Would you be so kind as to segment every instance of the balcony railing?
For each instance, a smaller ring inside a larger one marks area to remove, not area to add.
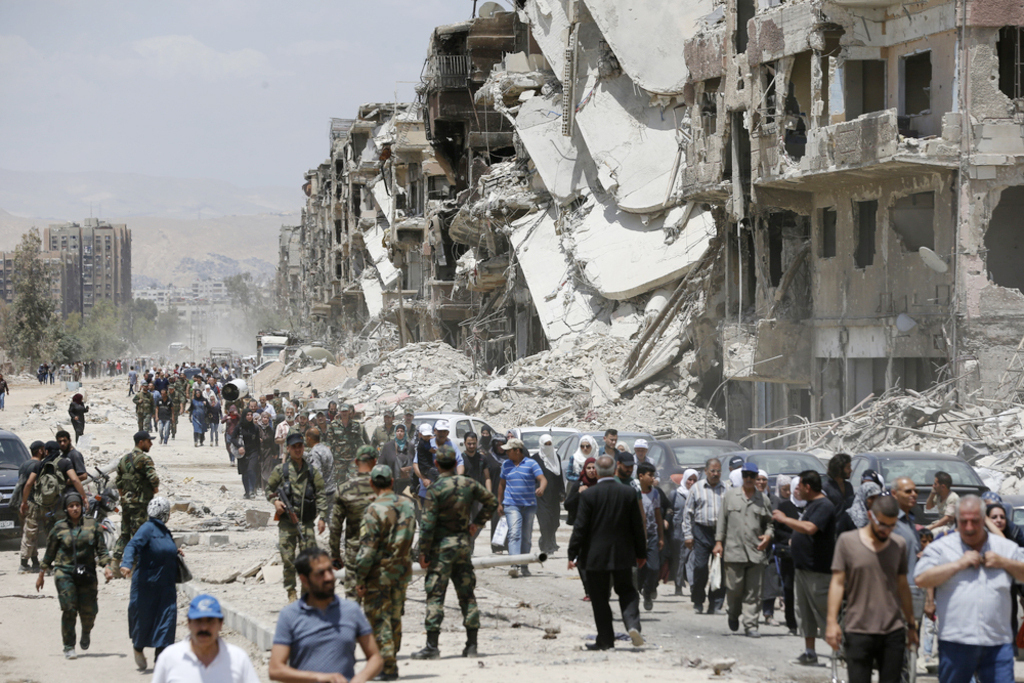
[[[458,89],[467,87],[470,63],[468,55],[432,55],[429,61],[429,72],[432,85],[437,88],[446,89]]]

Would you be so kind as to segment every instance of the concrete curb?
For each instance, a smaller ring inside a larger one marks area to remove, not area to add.
[[[272,648],[274,631],[250,616],[239,611],[218,598],[224,617],[224,626],[239,633],[259,648],[267,652]],[[187,595],[190,600],[204,592],[190,582],[178,585],[179,590]]]

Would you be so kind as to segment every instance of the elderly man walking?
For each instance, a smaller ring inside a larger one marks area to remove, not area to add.
[[[765,550],[771,542],[773,531],[771,506],[767,497],[754,487],[759,470],[753,462],[742,465],[742,485],[738,488],[731,488],[725,493],[717,523],[713,555],[722,557],[725,565],[725,581],[729,629],[735,633],[738,629],[742,610],[745,635],[749,637],[759,637],[758,622],[760,611],[762,579],[766,562]]]
[[[961,498],[956,512],[957,530],[929,544],[916,564],[915,581],[920,588],[935,588],[939,638],[939,683],[969,683],[976,675],[980,683],[1011,683],[1014,679],[1013,631],[1010,624],[1012,598],[1010,591],[1013,581],[1024,582],[1024,550],[1011,541],[988,533],[985,523],[986,507],[979,497],[971,495]]]
[[[693,583],[691,587],[691,596],[695,612],[702,613],[706,594],[709,601],[708,614],[712,614],[721,607],[725,591],[721,589],[705,594],[709,576],[708,562],[714,545],[719,513],[726,488],[721,481],[722,462],[714,458],[708,460],[705,465],[705,479],[699,480],[690,490],[685,507],[682,527],[685,547],[693,550],[694,560]]]

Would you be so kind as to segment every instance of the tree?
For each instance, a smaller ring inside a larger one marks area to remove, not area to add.
[[[121,307],[119,312],[121,336],[131,344],[138,347],[145,342],[151,342],[158,314],[158,310],[154,301],[143,299],[135,299]]]
[[[41,258],[41,239],[37,228],[33,228],[23,235],[14,257],[14,296],[3,332],[5,344],[12,354],[28,362],[37,362],[56,351],[53,334],[57,316],[55,304],[51,298],[51,273]]]
[[[103,298],[97,301],[92,308],[78,335],[81,341],[83,357],[89,359],[106,359],[120,357],[128,347],[128,342],[120,335],[119,312],[111,300]]]

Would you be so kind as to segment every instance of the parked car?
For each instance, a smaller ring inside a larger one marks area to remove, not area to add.
[[[793,476],[807,470],[813,470],[819,472],[824,480],[827,472],[826,468],[819,458],[811,454],[797,451],[779,450],[752,450],[727,453],[721,456],[723,464],[723,479],[728,478],[727,463],[735,454],[744,458],[744,462],[752,462],[767,473],[769,478],[769,485],[773,490],[779,474]]]
[[[649,442],[648,458],[657,467],[660,480],[660,487],[668,494],[680,485],[684,471],[691,468],[702,474],[707,460],[714,457],[720,457],[724,453],[731,453],[742,450],[742,446],[732,441],[708,439],[670,439]]]
[[[417,427],[426,422],[432,426],[440,419],[448,420],[452,427],[449,437],[457,444],[461,451],[464,446],[464,435],[472,430],[479,436],[481,428],[488,428],[493,435],[505,435],[503,431],[492,427],[479,418],[459,413],[425,412],[414,414],[413,423]]]
[[[21,536],[21,524],[18,511],[10,506],[10,501],[18,482],[18,472],[21,465],[31,457],[28,449],[19,437],[11,431],[0,430],[0,536]]]
[[[515,428],[511,430],[514,436],[522,440],[528,452],[533,454],[539,451],[540,443],[539,441],[542,435],[547,434],[552,437],[553,443],[557,453],[558,447],[566,440],[574,436],[580,434],[579,430],[568,428],[530,427]]]
[[[1011,520],[1016,527],[1024,524],[1024,496],[1018,495],[1001,495],[1004,505],[1009,506],[1012,512]]]
[[[863,472],[868,469],[873,469],[881,475],[887,486],[891,486],[897,478],[908,477],[915,483],[918,493],[918,503],[914,510],[918,523],[929,523],[938,518],[937,510],[926,513],[923,508],[934,482],[935,473],[942,471],[949,473],[953,482],[952,490],[961,496],[969,494],[979,495],[989,490],[975,470],[965,461],[957,456],[930,452],[908,451],[876,452],[858,454],[853,458],[851,482],[859,482]]]
[[[594,438],[598,445],[598,452],[595,457],[603,452],[604,444],[604,431],[592,431],[590,432],[582,432],[575,434],[556,447],[556,452],[563,469],[563,476],[568,471],[569,461],[578,449],[581,436],[588,435]],[[654,440],[652,435],[644,433],[618,431],[618,443],[624,443],[630,452],[632,452],[635,441],[642,438],[650,442]]]

